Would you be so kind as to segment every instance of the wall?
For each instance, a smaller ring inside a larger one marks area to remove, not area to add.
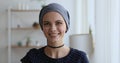
[[[95,3],[95,15],[96,19],[95,17],[96,25],[96,39],[94,57],[95,62],[93,63],[120,63],[119,58],[120,60],[120,48],[119,50],[120,44],[120,32],[119,34],[120,30],[120,21],[119,23],[120,19],[120,1],[118,0],[96,0]]]
[[[11,7],[9,6],[16,8],[18,7],[19,2],[23,3],[24,2],[30,5],[32,9],[40,7],[39,3],[38,3],[34,1],[34,2],[32,0],[30,0],[30,1],[32,1],[33,3],[33,4],[30,2],[29,1],[29,0],[23,0],[17,1],[19,0],[0,0],[0,63],[7,63],[8,61],[7,62],[8,57],[7,53],[8,35],[7,29],[8,23],[8,18],[7,11],[6,11],[8,7]],[[71,17],[71,23],[74,23],[75,19],[75,13],[73,12],[75,12],[74,8],[75,10],[74,4],[76,3],[72,0],[45,0],[47,1],[46,4],[50,3],[51,2],[55,2],[59,3],[65,7],[66,8],[67,8],[70,13]],[[66,45],[69,45],[69,37],[66,37],[69,35],[74,33],[73,29],[74,29],[72,26],[72,24],[70,30],[71,30],[73,31],[69,31],[66,35],[65,42]],[[24,54],[25,54],[25,52],[21,53],[20,52],[19,50],[23,50],[27,51],[30,49],[25,50],[27,49],[14,49],[13,52],[16,51],[18,52],[16,53]],[[15,62],[20,60],[17,59],[12,59],[16,61],[14,62],[17,63]],[[17,58],[19,57],[14,57]],[[18,54],[14,54],[16,55]]]
[[[95,42],[95,16],[94,18],[95,14],[95,5],[94,7],[95,3],[94,0],[76,0],[76,23],[75,21],[76,25],[75,23],[74,25],[75,28],[74,28],[75,32],[74,34],[88,34],[89,32],[89,28],[93,31],[91,32],[93,37],[94,37],[93,41]],[[94,54],[90,54],[92,55],[89,55],[89,59],[90,63],[94,63],[95,59],[94,61]],[[77,27],[79,28],[77,29],[75,29]],[[79,45],[78,47],[80,48]]]
[[[88,31],[82,28],[87,28],[83,26],[86,25],[84,26],[88,25],[84,23],[87,21],[89,21],[90,25],[92,25],[92,27],[93,35],[95,39],[94,48],[94,52],[92,56],[90,58],[90,63],[120,63],[120,48],[119,50],[120,46],[120,39],[119,41],[120,35],[120,21],[119,23],[120,19],[120,1],[118,0],[89,0],[91,1],[87,0],[77,0],[77,3],[79,3],[77,6],[79,7],[77,8],[82,7],[82,9],[77,9],[77,12],[79,12],[79,14],[77,14],[77,21],[82,20],[82,23],[80,22],[76,22],[81,24],[83,25],[82,26],[77,24],[75,27],[79,26],[80,28],[80,30],[77,30],[77,33],[81,33],[86,32]],[[84,18],[79,18],[79,17],[83,17]],[[86,3],[87,1],[87,5],[85,5]],[[82,3],[83,5],[80,4]],[[86,16],[86,20],[85,18]],[[85,12],[87,13],[84,13]],[[81,31],[82,30],[84,31]]]

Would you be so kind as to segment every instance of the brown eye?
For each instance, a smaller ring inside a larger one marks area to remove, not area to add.
[[[56,22],[56,25],[60,25],[63,24],[63,21],[59,20]]]
[[[62,22],[58,22],[55,24],[59,25],[63,23]]]
[[[43,25],[46,26],[50,25],[50,23],[48,22],[44,22]]]
[[[44,23],[44,25],[49,25],[49,23]]]

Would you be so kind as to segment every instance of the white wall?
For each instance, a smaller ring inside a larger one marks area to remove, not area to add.
[[[76,27],[79,26],[80,28],[80,30],[77,30],[77,32],[78,34],[83,33],[87,33],[87,29],[86,25],[87,25],[86,21],[89,21],[90,26],[91,25],[94,39],[95,40],[94,47],[95,45],[94,50],[94,52],[92,56],[91,54],[90,61],[92,63],[119,63],[120,61],[119,62],[120,56],[120,48],[119,50],[120,44],[120,39],[119,41],[120,35],[120,21],[119,23],[120,19],[120,1],[118,0],[89,0],[91,1],[87,0],[77,0],[78,6],[77,4],[77,8],[81,8],[76,11],[80,14],[77,14],[77,21],[81,20],[84,21],[84,22],[76,22],[82,24],[82,26],[78,24],[77,23]],[[84,4],[86,4],[85,1],[87,2],[87,5]],[[86,28],[85,30],[82,28]],[[80,4],[82,3],[83,5]],[[86,16],[86,20],[85,18]],[[84,7],[86,8],[83,8]],[[87,13],[84,13],[85,12]],[[81,31],[82,30],[84,31]]]
[[[111,10],[110,8],[111,12],[111,15],[109,16],[113,17],[111,19],[111,27],[112,25],[111,30],[111,38],[112,36],[111,43],[111,63],[120,63],[120,0],[113,0],[109,1],[111,2]]]
[[[96,30],[95,27],[96,29],[95,22],[95,0],[76,0],[76,13],[77,17],[76,18],[76,22],[75,27],[79,28],[74,30],[76,30],[75,34],[88,34],[89,32],[89,27],[90,29],[92,34],[93,40],[93,49],[94,47],[94,42],[96,42],[95,39],[96,39],[95,34]],[[95,61],[94,57],[95,59],[94,55],[94,51],[96,51],[95,49],[92,54],[89,55],[89,62],[91,63],[95,63],[96,59]]]
[[[120,21],[119,23],[120,19],[119,20],[120,16],[120,1],[118,0],[96,0],[95,3],[95,12],[96,10],[95,14],[96,28],[96,38],[95,49],[95,53],[94,57],[95,63],[120,63],[119,58],[120,60],[120,48],[119,50],[120,44],[120,32],[119,34],[120,30]]]

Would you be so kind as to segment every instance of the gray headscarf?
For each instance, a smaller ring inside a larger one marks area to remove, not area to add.
[[[57,12],[64,18],[66,25],[67,29],[66,32],[67,32],[70,26],[70,17],[68,12],[64,7],[59,4],[55,3],[52,3],[48,5],[43,7],[40,12],[39,17],[39,23],[42,29],[43,29],[42,25],[43,21],[42,23],[43,17],[44,15],[49,12],[53,11]]]

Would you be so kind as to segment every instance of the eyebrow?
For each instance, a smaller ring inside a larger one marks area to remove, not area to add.
[[[46,20],[47,21],[42,21],[45,22],[50,22]]]
[[[58,21],[63,22],[63,20],[55,20]]]
[[[43,21],[43,23],[48,22],[50,21]]]
[[[65,22],[62,20],[56,20],[55,23],[56,21],[59,22]],[[48,20],[44,20],[43,22],[50,22]]]

